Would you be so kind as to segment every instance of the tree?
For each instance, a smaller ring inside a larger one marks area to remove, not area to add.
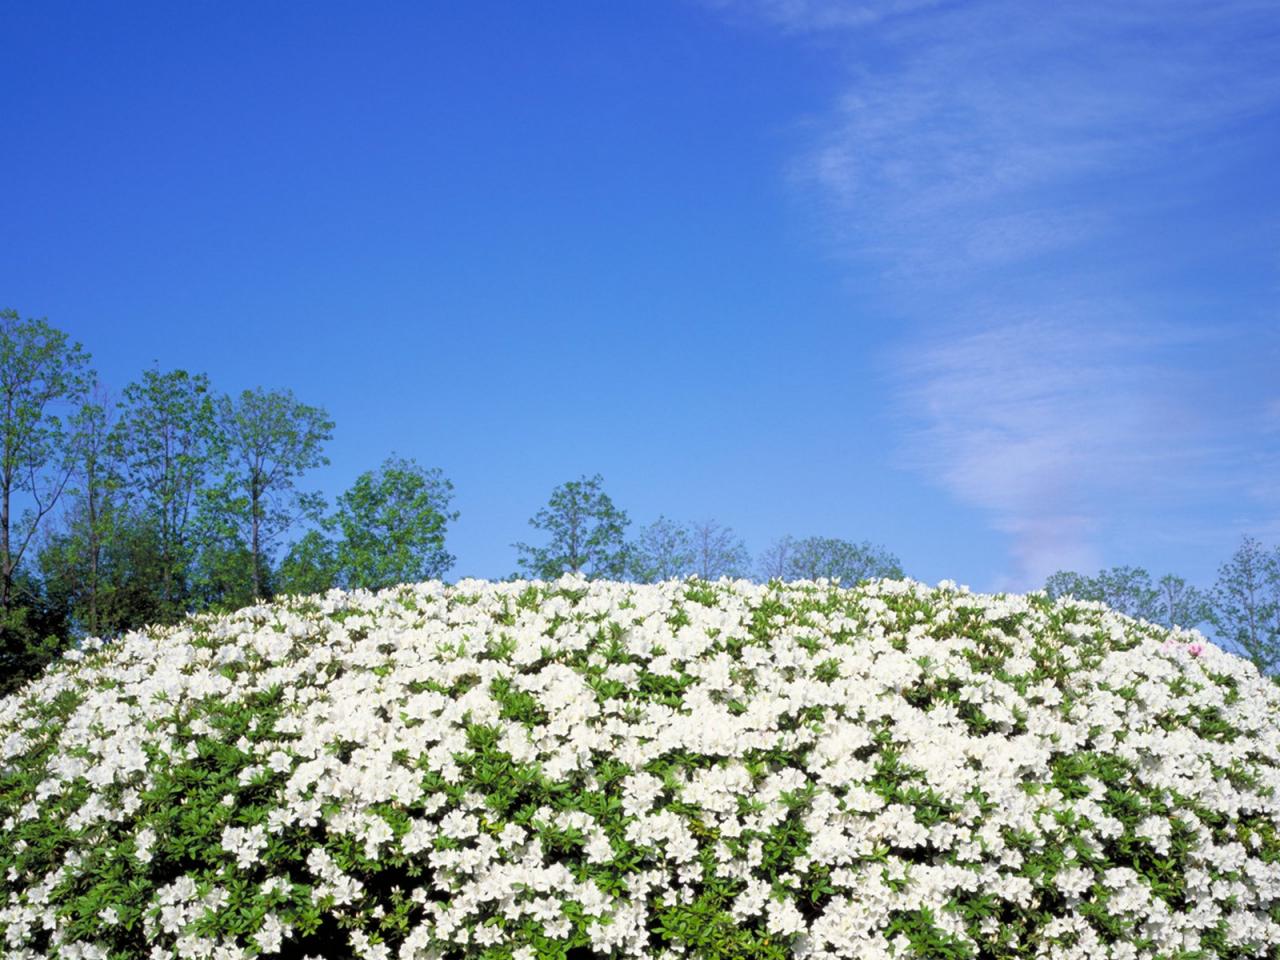
[[[550,535],[550,542],[541,548],[518,542],[514,546],[520,554],[519,563],[529,576],[540,579],[553,579],[567,572],[581,573],[592,579],[622,579],[629,565],[630,553],[624,539],[625,529],[629,522],[626,513],[616,507],[603,489],[603,477],[598,474],[564,483],[553,490],[548,504],[530,519],[529,525]]]
[[[1152,586],[1150,575],[1144,568],[1128,566],[1117,566],[1100,571],[1092,577],[1070,571],[1059,571],[1046,579],[1045,590],[1053,600],[1063,596],[1072,596],[1079,600],[1103,602],[1119,613],[1159,623],[1163,609],[1161,605],[1161,589]]]
[[[120,460],[120,437],[115,432],[112,400],[102,385],[96,385],[90,397],[68,421],[74,438],[71,463],[72,475],[64,497],[68,504],[59,528],[47,536],[39,551],[38,563],[49,593],[64,602],[73,632],[84,635],[101,636],[107,624],[116,622],[104,612],[113,605],[109,595],[113,587],[105,576],[109,553],[117,536],[122,514],[126,512]]]
[[[859,544],[837,538],[821,537],[809,537],[791,543],[786,565],[786,578],[792,580],[839,579],[844,585],[849,586],[868,579],[902,577],[902,571],[899,560],[883,548],[866,542]]]
[[[1125,566],[1117,566],[1099,572],[1096,578],[1097,588],[1101,599],[1115,610],[1131,617],[1157,621],[1159,616],[1159,591],[1152,586],[1150,576],[1144,568]]]
[[[1211,613],[1209,599],[1204,592],[1188,584],[1184,578],[1171,574],[1166,574],[1157,582],[1158,599],[1156,605],[1156,621],[1168,627],[1194,628],[1209,620]]]
[[[129,385],[124,391],[119,429],[124,472],[128,479],[128,490],[139,510],[153,521],[160,538],[161,559],[160,592],[166,619],[184,613],[189,597],[191,564],[196,550],[191,535],[195,513],[211,475],[221,467],[225,457],[225,441],[215,415],[215,405],[206,375],[177,370],[164,374],[149,369],[140,381]]]
[[[189,561],[186,568],[186,605],[189,610],[227,612],[253,604],[258,598],[255,593],[254,558],[238,521],[236,498],[230,477],[224,475],[221,481],[212,482],[197,492],[196,505],[189,535]],[[258,583],[266,586],[270,577],[270,571],[258,569]]]
[[[117,493],[122,482],[115,456],[116,439],[111,435],[112,417],[109,400],[104,390],[98,385],[93,401],[84,405],[77,416],[76,429],[80,441],[77,446],[75,495],[78,509],[71,513],[72,527],[79,533],[83,546],[85,563],[84,592],[88,603],[81,615],[88,633],[97,634],[100,628],[99,603],[102,557],[104,542],[109,537],[113,514],[113,495]]]
[[[660,515],[656,520],[641,529],[630,551],[632,576],[637,582],[648,583],[684,578],[693,567],[695,557],[691,533],[687,527]]]
[[[760,556],[757,562],[759,574],[762,580],[766,581],[787,579],[795,541],[793,537],[788,535],[780,538],[768,547]]]
[[[392,456],[376,471],[365,472],[337,499],[335,516],[328,523],[339,535],[333,551],[335,567],[340,584],[348,588],[380,589],[400,583],[439,578],[455,563],[455,557],[444,549],[447,524],[458,519],[459,513],[449,511],[453,487],[438,468],[426,469],[411,460]],[[322,556],[323,552],[313,540],[307,544]]]
[[[56,506],[73,471],[69,434],[56,410],[60,406],[79,407],[85,399],[92,377],[88,368],[89,356],[78,343],[70,342],[66,334],[49,326],[44,319],[21,319],[14,310],[0,310],[0,613],[6,620],[13,607],[15,574],[40,525]],[[15,498],[25,498],[30,504],[19,517],[14,517]]]
[[[331,438],[334,424],[323,409],[298,402],[290,391],[266,391],[260,388],[242,392],[238,398],[222,397],[217,404],[218,421],[226,438],[231,469],[215,502],[225,522],[239,535],[232,540],[248,547],[249,597],[255,601],[263,596],[270,549],[294,521],[303,515],[314,515],[319,504],[317,497],[298,493],[294,482],[306,471],[329,463],[322,446]]]
[[[0,697],[7,696],[39,673],[70,646],[69,632],[65,617],[65,608],[45,593],[42,582],[23,564],[14,571],[11,585],[15,602],[0,621],[0,633],[5,641],[0,647]]]
[[[323,593],[336,586],[339,579],[338,561],[334,542],[321,530],[310,530],[294,543],[281,562],[276,575],[276,588],[279,593],[305,595]]]
[[[1211,620],[1221,637],[1254,663],[1262,673],[1280,672],[1280,552],[1268,553],[1257,539],[1245,536],[1231,559],[1220,567],[1218,579],[1213,590]]]
[[[1101,599],[1098,589],[1091,578],[1074,571],[1059,570],[1047,578],[1043,588],[1050,599],[1055,600],[1065,597],[1071,597],[1077,600],[1100,601]]]
[[[69,516],[64,529],[51,533],[38,553],[40,571],[49,602],[67,611],[72,634],[108,637],[163,620],[167,614],[160,588],[163,561],[159,532],[150,518],[132,510],[126,502],[111,503],[109,511],[100,515],[102,537],[97,550],[91,552],[89,531],[81,499]]]
[[[703,580],[716,580],[722,577],[736,578],[745,576],[750,563],[750,556],[744,542],[734,534],[733,530],[712,520],[693,525],[691,536],[693,551],[693,572]]]

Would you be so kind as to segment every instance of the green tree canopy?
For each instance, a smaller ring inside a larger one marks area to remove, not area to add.
[[[85,501],[81,498],[69,513],[65,527],[51,534],[39,553],[39,565],[50,603],[66,611],[74,634],[109,637],[164,620],[167,614],[160,587],[163,565],[160,537],[151,517],[135,512],[125,503],[113,503],[99,518],[99,537],[95,547],[84,512]]]
[[[84,404],[71,422],[76,435],[73,476],[66,497],[68,502],[59,526],[42,543],[38,562],[50,594],[61,599],[76,635],[105,636],[151,622],[161,614],[159,600],[161,576],[156,531],[134,512],[126,496],[121,453],[121,438],[115,428],[114,409],[105,391],[97,386],[90,401]]]
[[[210,480],[225,462],[226,444],[215,415],[215,404],[206,375],[177,370],[166,373],[150,370],[124,390],[118,427],[127,492],[139,513],[158,531],[161,552],[160,591],[165,617],[172,618],[183,614],[191,597],[191,567],[197,548],[192,536],[196,513],[210,487]]]
[[[1212,622],[1222,638],[1255,664],[1261,672],[1275,674],[1280,672],[1280,549],[1269,553],[1257,539],[1246,536],[1229,561],[1220,567],[1218,578],[1212,593]]]
[[[1160,623],[1162,607],[1161,589],[1153,586],[1149,573],[1143,568],[1128,566],[1116,566],[1089,576],[1072,571],[1060,571],[1047,578],[1044,589],[1053,600],[1063,596],[1072,596],[1077,599],[1103,602],[1119,613]]]
[[[57,504],[74,469],[74,433],[66,428],[65,414],[74,414],[84,402],[93,379],[89,366],[89,355],[63,332],[49,326],[45,319],[22,319],[14,310],[0,310],[0,619],[6,619],[12,607],[15,574],[38,529]],[[26,508],[14,516],[21,503]]]
[[[337,499],[336,512],[327,525],[338,535],[332,554],[339,583],[346,588],[380,589],[400,583],[442,578],[456,560],[445,548],[446,527],[460,515],[449,511],[453,487],[438,468],[425,469],[413,460],[391,456],[376,471],[365,472]],[[310,541],[308,549],[315,550],[317,545]]]
[[[230,470],[209,506],[228,530],[223,539],[225,557],[248,550],[248,598],[262,598],[269,573],[270,551],[293,522],[303,516],[315,516],[320,502],[318,496],[298,492],[295,483],[306,471],[329,463],[322,446],[331,439],[334,423],[322,408],[300,403],[289,390],[244,390],[237,398],[223,397],[217,401],[217,418],[227,445]]]
[[[747,576],[750,564],[750,556],[745,543],[732,529],[713,519],[693,524],[690,530],[693,557],[692,572],[703,580],[716,580],[722,577],[738,578]]]
[[[67,645],[69,632],[65,610],[50,602],[43,583],[33,570],[33,544],[61,499],[74,470],[75,431],[68,423],[83,403],[92,379],[88,353],[42,319],[22,319],[14,310],[0,310],[0,694],[35,674]]]
[[[622,579],[631,565],[630,552],[625,541],[625,530],[629,522],[625,512],[617,508],[603,489],[603,477],[598,474],[562,484],[554,489],[546,507],[539,510],[528,524],[549,536],[549,542],[542,546],[519,543],[513,545],[519,553],[519,564],[529,577],[540,579],[553,579],[567,572],[580,573],[592,579]]]
[[[78,438],[74,455],[73,478],[70,493],[71,505],[65,515],[65,533],[58,538],[65,553],[64,563],[81,568],[73,598],[68,596],[68,610],[72,619],[84,633],[96,635],[101,632],[102,566],[104,547],[112,540],[117,513],[121,506],[123,477],[120,471],[119,438],[112,431],[114,412],[104,390],[98,385],[91,401],[84,404],[75,417],[74,428]]]
[[[1209,620],[1212,613],[1210,598],[1205,592],[1191,585],[1182,577],[1172,574],[1166,574],[1155,584],[1158,595],[1155,605],[1156,621],[1168,627],[1195,628]]]
[[[293,544],[281,562],[275,578],[275,588],[278,593],[307,595],[326,592],[338,584],[339,575],[336,545],[322,530],[315,529],[308,531]]]
[[[0,697],[6,696],[37,675],[52,661],[71,646],[70,629],[66,620],[65,607],[49,595],[42,580],[25,562],[15,570],[12,580],[13,603],[0,626],[0,634],[5,642],[0,645]]]
[[[630,557],[631,568],[630,575],[636,582],[651,583],[672,579],[680,579],[686,577],[693,566],[694,554],[691,533],[687,525],[676,522],[664,516],[658,518],[640,529],[631,548]]]
[[[867,542],[857,543],[837,538],[814,536],[788,542],[785,554],[784,567],[786,580],[838,579],[847,587],[862,581],[877,578],[897,578],[903,575],[899,559],[884,548]]]

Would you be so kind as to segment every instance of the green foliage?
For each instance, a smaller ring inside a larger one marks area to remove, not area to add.
[[[692,524],[682,524],[661,516],[657,520],[642,528],[629,548],[629,569],[631,577],[638,582],[651,582],[695,576],[705,580],[747,577],[750,557],[745,544],[731,529],[713,520]]]
[[[98,515],[97,526],[100,536],[96,546],[86,532],[87,523],[78,512],[71,515],[65,528],[51,534],[39,552],[40,571],[50,601],[66,611],[73,636],[111,637],[148,624],[164,622],[169,610],[159,592],[164,564],[159,533],[150,518],[134,512],[125,504],[119,504]]]
[[[276,573],[275,582],[276,591],[280,594],[306,595],[324,592],[336,586],[339,578],[338,562],[334,543],[321,530],[310,530],[293,544],[281,562]]]
[[[73,412],[86,396],[93,377],[88,365],[90,357],[80,346],[42,319],[22,319],[15,310],[0,310],[0,614],[8,615],[12,610],[15,575],[41,524],[55,507],[72,472],[74,440],[57,408],[70,405]],[[20,498],[25,498],[27,508],[15,515]]]
[[[135,507],[159,532],[161,563],[159,590],[164,617],[170,621],[185,613],[192,596],[190,569],[199,545],[192,536],[196,517],[211,477],[225,462],[226,444],[215,415],[215,403],[206,375],[179,370],[163,373],[148,369],[140,380],[127,386],[123,394],[118,432],[127,493]]]
[[[329,463],[322,446],[331,438],[334,424],[322,408],[300,403],[289,390],[245,390],[237,398],[223,397],[217,403],[218,424],[226,439],[230,469],[210,506],[230,535],[222,539],[248,551],[249,599],[262,598],[269,574],[269,554],[281,535],[299,518],[315,518],[320,505],[318,495],[298,492],[295,483],[306,471]]]
[[[70,633],[65,612],[32,574],[29,549],[61,499],[74,470],[78,440],[74,419],[76,407],[84,401],[92,380],[88,353],[42,319],[22,319],[14,310],[0,310],[0,694],[8,691],[35,675],[67,646]]]
[[[1191,585],[1182,577],[1172,574],[1166,574],[1155,584],[1159,595],[1156,604],[1156,622],[1168,627],[1179,626],[1189,628],[1195,628],[1210,620],[1212,615],[1211,598],[1207,593]]]
[[[122,492],[124,479],[120,469],[119,438],[112,430],[112,414],[103,392],[98,387],[91,402],[86,402],[74,416],[74,428],[77,436],[68,508],[65,513],[62,530],[50,536],[41,550],[39,564],[49,578],[51,566],[60,573],[55,578],[65,590],[69,616],[85,633],[96,634],[101,630],[100,607],[102,603],[104,548],[114,540],[118,514],[125,509]]]
[[[456,560],[444,547],[448,523],[458,520],[459,513],[449,511],[453,487],[438,468],[424,468],[411,459],[391,457],[376,471],[364,472],[337,500],[335,513],[324,525],[337,536],[329,545],[313,537],[304,538],[305,548],[290,561],[290,577],[317,580],[332,556],[332,569],[336,574],[336,584],[351,589],[362,588],[374,590],[398,584],[442,577]]]
[[[1051,599],[1068,598],[1101,602],[1101,594],[1095,585],[1094,578],[1072,571],[1060,570],[1049,576],[1044,586],[1044,590]]]
[[[262,591],[270,591],[272,572],[256,562],[250,547],[236,536],[220,540],[203,536],[189,574],[190,604],[193,610],[227,612],[252,604],[260,599]]]
[[[800,580],[839,579],[846,587],[870,579],[902,577],[902,571],[899,559],[882,547],[867,542],[857,543],[837,538],[813,536],[801,539],[786,537],[774,545],[761,559],[762,571],[767,579]]]
[[[7,611],[0,611],[0,697],[8,695],[39,674],[70,646],[70,631],[63,607],[56,596],[51,597],[40,580],[24,565],[15,571],[11,581],[13,602]]]
[[[1206,595],[1177,575],[1167,574],[1153,585],[1150,575],[1145,569],[1128,566],[1116,566],[1089,577],[1073,571],[1060,571],[1047,578],[1044,588],[1051,598],[1070,596],[1080,600],[1101,602],[1126,615],[1173,627],[1194,628],[1209,619],[1209,603]]]
[[[1212,595],[1212,622],[1222,637],[1256,665],[1260,671],[1273,674],[1280,673],[1280,549],[1269,552],[1254,538],[1246,536],[1229,561],[1221,566]]]
[[[1152,586],[1150,576],[1145,569],[1126,566],[1117,566],[1100,572],[1091,578],[1069,571],[1061,571],[1050,576],[1044,587],[1050,597],[1073,596],[1077,599],[1102,602],[1127,615],[1157,622],[1160,591]]]
[[[695,560],[691,533],[687,525],[660,516],[655,520],[640,529],[630,551],[630,576],[639,583],[651,583],[672,579],[681,579],[688,575]]]
[[[70,421],[77,437],[72,477],[67,493],[68,504],[59,527],[49,532],[39,550],[38,563],[48,596],[65,610],[73,637],[115,635],[145,624],[163,621],[167,616],[160,590],[164,570],[159,531],[152,518],[137,512],[128,499],[122,459],[122,438],[113,423],[111,406],[100,388]]]
[[[736,535],[732,529],[712,519],[692,525],[690,532],[693,559],[691,573],[704,580],[712,581],[723,577],[738,578],[748,576],[750,556],[744,541]]]
[[[549,958],[663,956],[782,960],[836,943],[880,957],[1029,960],[1096,942],[1114,956],[1235,960],[1274,956],[1279,833],[1270,791],[1278,768],[1275,691],[1244,661],[1093,607],[890,582],[856,588],[701,583],[656,587],[565,582],[416,588],[318,603],[292,599],[84,650],[0,710],[0,899],[0,940],[19,956],[59,955],[49,929],[63,939],[61,955],[143,958],[153,950],[219,955]],[[1196,913],[1202,950],[1179,950],[1167,919]]]
[[[625,542],[625,530],[629,522],[627,514],[615,506],[603,487],[603,477],[598,474],[564,483],[553,490],[547,506],[539,510],[528,524],[549,536],[549,542],[541,547],[521,543],[513,544],[519,554],[518,564],[532,578],[553,579],[567,572],[581,573],[590,579],[623,577],[631,564],[630,551]]]

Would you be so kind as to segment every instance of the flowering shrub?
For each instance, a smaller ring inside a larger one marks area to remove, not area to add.
[[[298,598],[87,645],[0,706],[0,939],[9,958],[287,957],[436,958],[710,957],[1143,958],[1275,957],[1280,946],[1280,689],[1194,633],[1164,630],[1094,605],[884,580],[848,590],[820,583],[675,582],[646,586],[564,579],[554,583],[427,583],[385,591]]]

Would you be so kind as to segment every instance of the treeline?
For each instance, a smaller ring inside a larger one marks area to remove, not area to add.
[[[302,402],[288,389],[252,389],[235,396],[218,393],[205,374],[148,369],[115,396],[99,382],[85,349],[42,319],[24,319],[11,309],[0,313],[0,694],[13,688],[83,636],[113,637],[143,625],[172,623],[194,612],[231,610],[282,594],[379,587],[445,576],[456,560],[445,546],[449,525],[457,520],[451,483],[440,471],[394,455],[362,475],[331,504],[305,485],[306,474],[323,465],[335,425],[323,407]],[[901,576],[899,561],[880,548],[831,538],[782,539],[754,567],[743,540],[715,521],[685,524],[661,517],[628,539],[629,518],[609,498],[598,475],[564,483],[529,523],[545,535],[544,545],[516,544],[521,575],[551,579],[566,572],[647,581],[696,575],[708,578],[752,576],[789,578]]]
[[[444,577],[456,562],[447,545],[454,485],[439,470],[393,454],[329,503],[304,483],[308,473],[323,465],[335,425],[323,407],[304,403],[286,389],[253,388],[234,396],[218,393],[204,374],[150,369],[113,396],[98,381],[85,350],[47,322],[0,310],[0,695],[14,688],[83,636],[112,637],[144,625],[172,623],[194,612],[232,610],[279,595],[319,593],[334,587],[378,589],[398,583]],[[682,522],[662,516],[634,531],[597,474],[562,483],[529,521],[538,543],[515,543],[519,576],[552,579],[566,572],[649,583],[672,578],[839,579],[845,583],[904,574],[898,558],[881,546],[830,537],[782,537],[754,558],[736,532],[716,521]],[[1247,538],[1212,590],[1203,593],[1172,574],[1155,582],[1141,569],[1122,567],[1089,576],[1060,571],[1045,586],[1050,595],[1102,600],[1124,612],[1170,625],[1212,625],[1221,637],[1268,672],[1280,670],[1280,555]]]
[[[1125,614],[1171,627],[1207,628],[1224,644],[1252,661],[1262,672],[1275,676],[1280,675],[1280,547],[1269,549],[1254,537],[1244,536],[1237,551],[1219,568],[1217,580],[1210,589],[1197,588],[1175,574],[1166,574],[1155,580],[1144,568],[1120,565],[1088,576],[1072,571],[1059,571],[1048,578],[1043,589],[1052,597],[1073,596],[1078,599],[1100,601]]]
[[[902,577],[899,559],[879,546],[827,537],[781,538],[753,562],[745,543],[732,529],[715,521],[679,522],[662,516],[640,529],[632,539],[627,536],[628,514],[617,507],[603,488],[603,478],[599,474],[564,483],[553,490],[548,502],[528,523],[548,541],[542,547],[516,542],[521,576],[550,579],[571,571],[590,577],[652,582],[694,576],[712,580],[721,578],[796,579],[839,578],[847,584],[874,577]]]
[[[302,402],[288,390],[257,388],[232,396],[216,392],[204,374],[148,369],[115,396],[99,383],[83,347],[46,322],[0,310],[0,693],[17,685],[81,636],[115,636],[142,625],[171,623],[193,612],[233,609],[285,592],[380,586],[399,580],[441,576],[455,560],[444,548],[453,488],[440,472],[394,456],[362,476],[332,504],[302,486],[306,473],[328,463],[324,450],[335,425],[323,408]],[[302,526],[310,531],[286,545],[285,534]]]

